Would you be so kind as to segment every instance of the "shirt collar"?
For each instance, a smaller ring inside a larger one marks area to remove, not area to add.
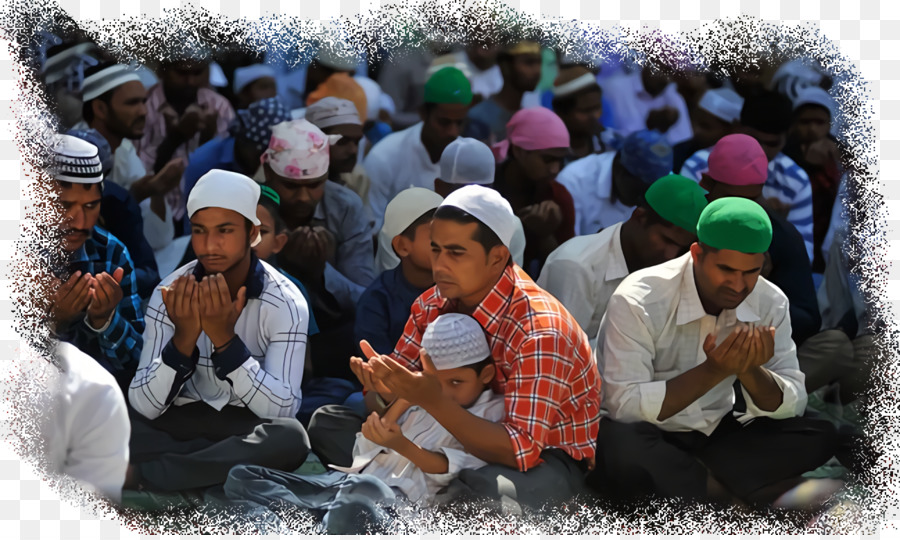
[[[676,317],[676,324],[681,325],[689,323],[699,319],[707,314],[701,303],[694,278],[693,256],[689,253],[684,256],[685,260],[685,267],[680,287],[680,297]],[[755,287],[753,292],[740,304],[734,309],[724,309],[720,315],[725,326],[733,325],[736,321],[747,322],[760,321],[757,296]]]
[[[246,287],[246,299],[259,298],[263,292],[264,282],[265,270],[255,254],[251,250],[250,270],[244,284]],[[192,272],[198,283],[206,274],[205,269],[198,260]]]
[[[608,262],[605,277],[605,281],[611,281],[621,279],[627,276],[629,273],[622,249],[621,238],[622,222],[613,226],[611,244],[608,254]]]

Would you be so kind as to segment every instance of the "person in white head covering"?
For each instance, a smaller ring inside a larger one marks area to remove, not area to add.
[[[126,487],[165,490],[195,489],[223,483],[231,466],[244,462],[291,470],[303,463],[309,450],[305,432],[295,417],[300,408],[309,316],[308,306],[301,292],[277,270],[257,259],[250,248],[260,241],[257,205],[261,188],[248,177],[231,171],[212,170],[199,180],[187,200],[187,214],[192,223],[191,244],[198,258],[167,276],[150,299],[144,348],[136,374],[129,389],[129,402],[138,414],[133,419],[131,446],[132,457]]]
[[[329,179],[349,188],[357,194],[368,209],[368,194],[370,186],[370,180],[362,166],[358,161],[360,143],[363,137],[363,126],[354,103],[346,99],[328,96],[307,107],[304,118],[328,135],[338,135],[338,139],[330,145],[329,156]]]
[[[327,182],[330,163],[330,146],[340,135],[327,135],[305,118],[279,124],[273,127],[271,140],[262,158],[265,183],[277,192],[281,200],[281,214],[291,232],[287,245],[279,256],[283,269],[307,284],[324,282],[325,288],[335,296],[344,308],[352,311],[361,293],[375,279],[372,250],[372,224],[358,196],[349,189],[334,182]]]
[[[277,97],[276,73],[273,67],[263,64],[254,64],[235,69],[234,73],[232,89],[238,100],[238,106],[241,110],[251,104],[264,99]]]
[[[565,500],[578,493],[593,459],[600,404],[599,375],[591,354],[588,338],[571,315],[557,300],[537,286],[511,259],[508,247],[515,230],[515,217],[508,202],[492,189],[470,184],[450,194],[437,210],[431,225],[432,269],[436,286],[418,298],[412,306],[406,328],[390,356],[376,353],[366,342],[360,344],[367,361],[352,357],[351,366],[368,392],[365,401],[368,410],[380,413],[399,396],[429,412],[474,455],[492,465],[459,476],[448,488],[446,498],[473,492],[498,499],[507,493],[521,504],[538,508],[549,500]],[[492,388],[505,394],[506,413],[503,422],[492,422],[469,414],[439,391],[440,381],[419,353],[429,323],[446,313],[470,314],[484,329],[497,372]],[[353,411],[333,408],[317,410],[310,422],[310,440],[324,463],[351,464]]]
[[[673,170],[678,171],[689,157],[699,150],[711,147],[723,137],[735,132],[740,119],[740,114],[744,99],[733,90],[727,88],[707,89],[691,114],[691,124],[693,132],[692,138],[674,146],[673,151],[674,161]]]
[[[284,502],[309,509],[326,510],[322,525],[324,534],[358,534],[386,528],[390,525],[376,505],[404,498],[414,503],[427,504],[463,470],[479,468],[487,463],[470,453],[450,431],[422,408],[398,399],[384,415],[372,414],[355,434],[351,464],[331,467],[346,474],[330,472],[325,475],[305,476],[268,470],[262,467],[242,466],[233,468],[224,487],[227,497],[267,507]],[[493,392],[489,386],[497,372],[482,326],[471,316],[448,312],[430,323],[423,336],[421,354],[427,370],[440,381],[435,390],[459,407],[460,412],[490,422],[499,422],[505,416],[503,396]],[[291,492],[288,498],[276,494]]]
[[[361,296],[357,306],[357,315],[354,329],[355,341],[367,340],[379,350],[391,350],[402,335],[413,301],[434,285],[431,264],[430,223],[435,210],[444,198],[429,189],[413,187],[402,191],[388,204],[385,214],[385,222],[378,236],[378,258],[384,263],[388,250],[394,262],[392,266],[382,271]]]
[[[141,333],[144,329],[141,300],[138,293],[133,261],[124,243],[96,224],[100,214],[102,194],[102,166],[97,147],[72,135],[56,135],[51,141],[51,177],[62,208],[60,231],[63,261],[54,261],[53,273],[59,285],[53,295],[50,315],[52,331],[60,340],[71,343],[96,360],[115,377],[121,387],[126,388],[137,366],[142,344]]]

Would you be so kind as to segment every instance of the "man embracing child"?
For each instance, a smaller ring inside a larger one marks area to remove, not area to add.
[[[486,463],[467,452],[455,438],[425,411],[402,400],[396,400],[381,418],[373,412],[357,435],[351,467],[331,466],[333,470],[317,475],[299,475],[251,465],[233,467],[224,488],[231,500],[269,507],[286,503],[310,510],[322,518],[322,534],[360,534],[372,527],[380,529],[386,526],[384,513],[381,507],[403,499],[425,505],[462,470],[479,468]],[[437,318],[428,326],[423,336],[421,354],[424,366],[433,368],[441,383],[442,391],[471,413],[494,422],[502,420],[505,414],[503,395],[495,395],[488,386],[495,376],[494,364],[482,327],[471,316],[449,312]]]

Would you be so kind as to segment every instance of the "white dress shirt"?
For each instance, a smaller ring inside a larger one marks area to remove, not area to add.
[[[423,121],[404,130],[390,134],[375,145],[363,162],[363,166],[370,179],[369,202],[375,222],[373,231],[379,231],[382,225],[387,204],[400,192],[411,187],[422,187],[430,190],[434,190],[434,180],[440,176],[439,163],[433,163],[421,139]]]
[[[565,242],[549,255],[536,283],[557,298],[572,315],[591,340],[592,349],[596,349],[596,337],[610,297],[629,272],[621,246],[621,233],[622,223],[618,223],[596,234],[575,237]]]
[[[421,407],[413,406],[400,417],[398,423],[404,435],[411,441],[426,450],[445,454],[448,460],[448,471],[443,474],[427,474],[399,453],[376,444],[366,438],[359,431],[353,450],[353,462],[350,467],[330,466],[335,469],[347,473],[362,473],[374,475],[390,486],[398,488],[413,502],[427,502],[464,469],[476,469],[486,465],[484,461],[466,452],[460,442]],[[472,414],[493,422],[501,422],[505,416],[504,397],[486,389],[468,410]]]
[[[611,127],[626,137],[632,133],[647,128],[646,121],[651,110],[672,107],[678,111],[678,120],[664,133],[671,146],[691,139],[693,135],[690,118],[685,99],[679,94],[676,83],[669,83],[659,95],[653,97],[644,88],[639,70],[633,73],[617,75],[601,81],[604,97],[613,113],[613,123]]]
[[[657,420],[666,392],[666,382],[704,362],[703,342],[709,333],[715,334],[718,345],[737,327],[752,323],[776,328],[774,357],[765,365],[783,393],[782,404],[774,411],[764,411],[758,408],[746,390],[742,388],[748,410],[738,420],[744,423],[755,417],[788,418],[803,414],[807,400],[804,374],[800,371],[791,332],[787,298],[777,287],[760,276],[753,292],[735,309],[723,310],[718,317],[705,313],[696,288],[692,255],[689,253],[674,260],[633,273],[626,278],[612,296],[600,327],[596,354],[602,380],[603,407],[613,420],[624,422],[650,422],[667,431],[700,431],[708,435],[713,432],[722,418],[731,411],[735,402],[733,387],[736,376],[729,376],[686,408],[664,421]]]
[[[54,352],[62,371],[47,363],[49,399],[41,420],[41,435],[46,444],[46,454],[50,472],[68,475],[88,490],[95,491],[115,501],[120,501],[129,458],[130,425],[125,399],[114,378],[93,359],[69,343],[60,342]]]
[[[173,404],[177,406],[202,400],[218,411],[229,405],[247,407],[260,418],[294,417],[300,409],[302,378],[306,353],[309,312],[305,298],[293,283],[272,267],[254,258],[258,266],[252,266],[247,282],[246,304],[234,327],[236,338],[220,355],[220,363],[230,370],[224,375],[211,358],[214,348],[206,333],[201,333],[197,343],[198,355],[195,366],[170,343],[174,333],[174,326],[168,316],[159,287],[153,291],[145,316],[144,343],[137,372],[129,388],[129,396],[132,407],[148,419],[158,418]],[[165,278],[160,285],[167,286],[183,275],[195,273],[196,260],[180,268]]]
[[[626,220],[630,217],[635,207],[626,205],[618,200],[613,200],[612,195],[613,182],[612,178],[613,162],[617,152],[612,151],[600,154],[592,154],[574,161],[562,169],[556,180],[568,190],[572,197],[575,209],[575,235],[593,234],[604,228]]]

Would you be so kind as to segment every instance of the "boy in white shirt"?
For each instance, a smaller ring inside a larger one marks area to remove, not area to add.
[[[349,467],[330,466],[336,470],[320,475],[301,476],[256,466],[238,466],[232,469],[224,487],[228,498],[269,506],[284,502],[323,513],[322,532],[326,534],[358,534],[373,523],[383,522],[384,516],[376,504],[394,502],[398,496],[415,503],[427,503],[463,469],[473,469],[486,465],[483,461],[467,453],[460,443],[425,411],[402,400],[396,400],[381,418],[374,412],[362,426],[353,450],[353,464]],[[505,414],[503,396],[495,395],[488,385],[494,378],[495,368],[483,329],[473,317],[456,313],[448,313],[437,318],[427,329],[422,339],[421,359],[425,370],[434,370],[441,381],[443,392],[474,414],[492,421],[500,421]]]

